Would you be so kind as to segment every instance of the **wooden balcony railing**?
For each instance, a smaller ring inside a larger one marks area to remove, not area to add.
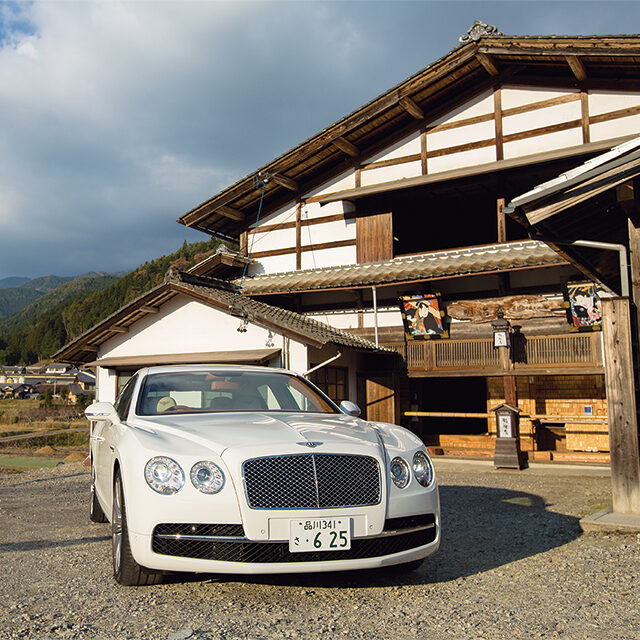
[[[467,373],[490,375],[537,373],[576,373],[580,372],[603,373],[601,338],[600,332],[558,335],[532,336],[515,335],[511,351],[513,363],[511,369],[505,371],[501,366],[498,350],[493,348],[492,338],[438,340],[388,344],[384,346],[392,347],[405,359],[409,375],[463,375]]]

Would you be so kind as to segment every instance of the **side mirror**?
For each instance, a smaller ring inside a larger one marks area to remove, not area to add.
[[[90,420],[104,420],[117,418],[117,414],[114,406],[108,402],[95,402],[87,407],[84,412],[86,417]]]
[[[341,402],[340,406],[340,410],[347,415],[355,417],[359,417],[361,413],[360,407],[354,403],[346,400]]]

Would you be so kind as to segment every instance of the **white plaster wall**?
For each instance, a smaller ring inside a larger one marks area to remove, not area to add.
[[[577,90],[562,90],[528,87],[504,86],[501,90],[501,105],[503,111],[509,109],[535,103],[560,97],[577,92]]]
[[[218,351],[226,350],[264,349],[268,336],[268,331],[249,323],[246,333],[239,333],[237,329],[240,323],[240,319],[184,296],[177,296],[161,307],[159,314],[150,314],[145,318],[135,323],[128,334],[121,334],[104,343],[100,353],[101,357],[106,357]],[[283,345],[276,342],[276,348]]]
[[[595,142],[602,140],[606,140],[631,134],[640,135],[640,114],[630,116],[609,121],[590,125],[590,133],[591,141]]]
[[[257,229],[262,226],[267,225],[277,224],[289,221],[295,221],[296,215],[296,203],[291,203],[260,219],[257,226],[255,228]],[[256,206],[255,216],[253,219],[254,223],[257,216],[258,210]]]
[[[274,249],[275,248],[288,248],[295,247],[296,241],[296,232],[295,228],[287,228],[268,231],[262,233],[256,232],[249,235],[248,244],[250,253]]]
[[[428,159],[427,166],[429,174],[492,162],[496,161],[496,151],[495,146],[491,146],[482,148]]]
[[[294,252],[289,254],[275,256],[263,257],[248,267],[247,272],[249,276],[265,273],[278,273],[296,270],[296,257]],[[270,248],[279,248],[271,246]]]
[[[303,226],[301,230],[301,242],[302,246],[352,239],[356,239],[356,225],[355,220],[340,220],[325,223]]]
[[[536,110],[503,118],[503,134],[507,135],[515,133],[581,119],[581,102],[579,100]]]
[[[582,144],[583,143],[581,126],[576,128],[563,131],[510,142],[504,144],[504,158],[506,159],[521,156],[529,155]]]
[[[391,166],[372,169],[361,172],[361,185],[364,186],[402,179],[421,175],[422,171],[421,161],[411,161]]]
[[[488,121],[460,127],[455,129],[427,133],[427,151],[433,151],[446,148],[479,141],[493,139],[495,136],[495,125],[493,121]]]
[[[460,121],[469,118],[487,114],[494,112],[493,99],[493,91],[487,91],[472,100],[467,102],[453,110],[444,116],[429,123],[429,127],[444,123]]]
[[[307,198],[315,196],[328,194],[347,189],[355,188],[355,171],[351,168],[349,171],[345,172],[325,183],[319,187],[304,194],[304,198]]]
[[[358,310],[344,310],[346,311],[307,314],[308,316],[337,328],[344,329],[354,329],[359,327]],[[378,327],[402,326],[402,319],[399,307],[382,307],[378,309]],[[364,327],[369,328],[375,327],[375,319],[373,309],[363,310],[363,317]]]
[[[301,256],[301,265],[302,269],[308,269],[355,264],[357,256],[356,247],[354,246],[343,247],[303,252]]]
[[[600,115],[606,113],[640,105],[640,93],[627,93],[608,91],[610,92],[600,91],[590,91],[588,96],[589,106],[589,112],[590,116]]]
[[[96,372],[96,401],[101,402],[114,402],[117,394],[117,378],[116,373],[114,370],[97,367]]]
[[[388,148],[378,154],[367,159],[366,164],[379,161],[399,158],[410,155],[418,154],[421,152],[420,137],[420,133],[416,132]]]

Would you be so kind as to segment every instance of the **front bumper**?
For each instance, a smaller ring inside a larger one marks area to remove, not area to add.
[[[151,536],[131,534],[132,551],[140,564],[157,570],[241,574],[301,573],[375,568],[405,563],[424,558],[437,550],[440,542],[438,514],[424,514],[387,520],[384,531],[380,535],[352,538],[351,549],[339,551],[291,553],[287,541],[253,541],[243,535],[242,525],[210,525],[164,524],[158,525]]]

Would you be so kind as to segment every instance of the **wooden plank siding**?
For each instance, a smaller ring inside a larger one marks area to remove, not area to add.
[[[356,220],[357,260],[358,264],[380,261],[393,258],[393,239],[392,216],[391,212],[383,213],[365,216],[359,216]]]

